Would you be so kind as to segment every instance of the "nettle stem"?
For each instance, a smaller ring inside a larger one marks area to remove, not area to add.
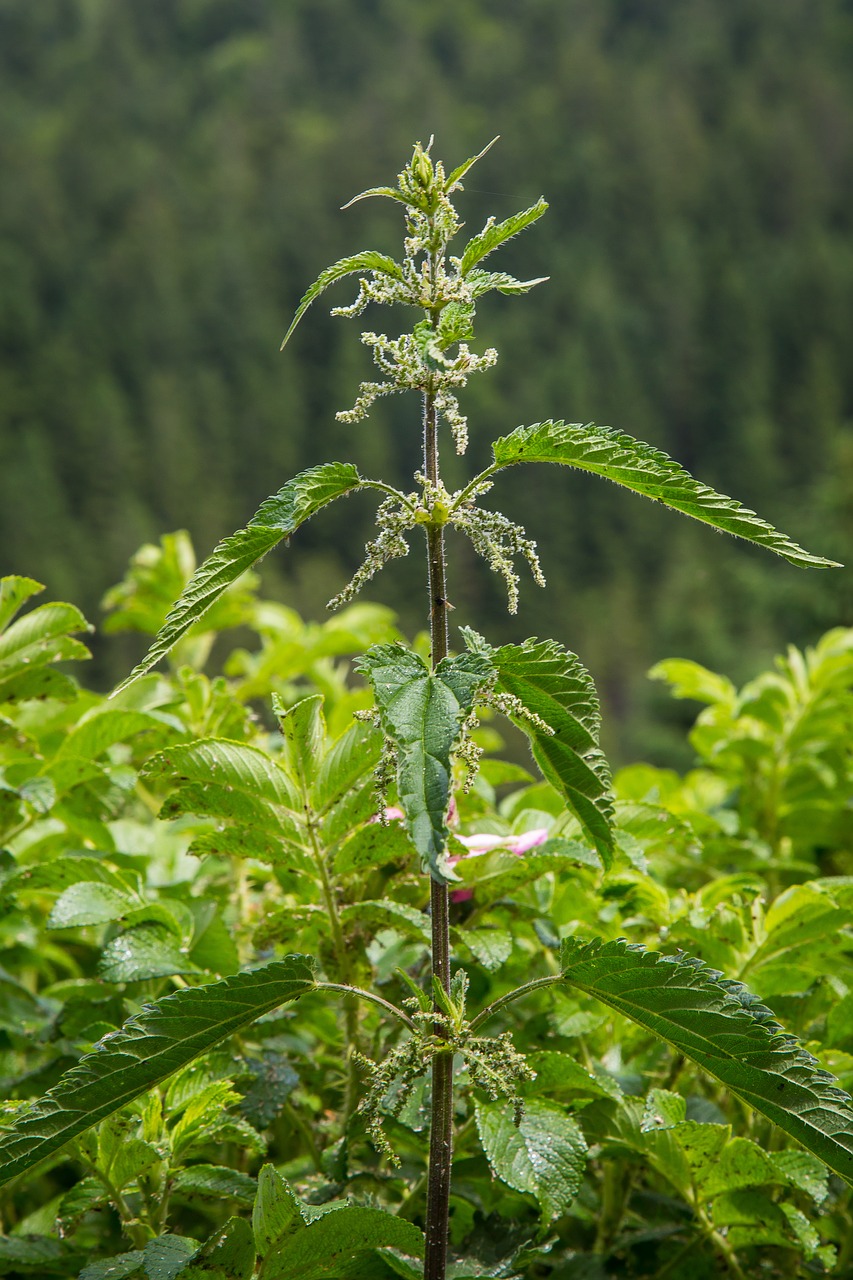
[[[424,1280],[443,1280],[446,1274],[453,1133],[453,1053],[449,1051],[435,1055],[432,1067],[432,1103],[427,1202]],[[431,665],[436,666],[448,653],[449,639],[444,528],[431,523],[426,527],[430,602]],[[449,898],[447,885],[431,879],[432,971],[446,992],[450,986]],[[430,388],[424,395],[424,474],[433,485],[439,483],[438,418],[434,389]],[[444,1029],[436,1023],[433,1033],[443,1037]]]

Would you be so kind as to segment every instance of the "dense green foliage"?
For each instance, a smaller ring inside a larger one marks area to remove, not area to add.
[[[398,1004],[428,967],[427,885],[416,850],[399,822],[377,823],[373,773],[382,741],[371,724],[350,722],[370,693],[348,681],[349,655],[377,642],[392,656],[399,642],[387,610],[358,604],[320,628],[261,598],[245,577],[178,643],[168,674],[147,674],[111,702],[82,689],[54,663],[83,653],[84,618],[68,605],[33,605],[36,583],[7,578],[0,594],[1,829],[0,1062],[11,1120],[22,1102],[51,1090],[55,1102],[0,1141],[5,1163],[0,1273],[12,1277],[328,1277],[418,1277],[423,1205],[424,1078],[379,1094],[379,1116],[400,1166],[378,1153],[358,1104],[366,1062],[405,1046],[407,1027],[368,1004],[317,992],[318,985],[367,986]],[[654,670],[676,695],[705,703],[690,739],[699,763],[685,776],[637,764],[615,775],[613,867],[608,875],[557,790],[502,760],[493,723],[478,731],[486,752],[477,781],[452,818],[454,949],[471,974],[466,1003],[479,1033],[511,1030],[536,1077],[520,1082],[524,1116],[516,1127],[512,1101],[489,1095],[487,1076],[459,1079],[452,1219],[453,1277],[673,1276],[847,1274],[853,1229],[851,1190],[760,1116],[765,1110],[839,1168],[848,1104],[816,1067],[853,1086],[853,970],[850,963],[853,632],[833,630],[811,651],[792,651],[742,688],[693,662],[671,659]],[[185,539],[170,538],[138,555],[114,598],[113,626],[161,627],[178,578],[193,569]],[[214,626],[248,628],[249,642],[226,658],[224,678],[203,675]],[[716,1067],[694,1034],[699,1009],[720,1020]],[[259,720],[247,703],[278,697],[279,723]],[[283,955],[297,948],[319,953],[322,973]],[[776,1031],[777,1019],[808,1044],[818,1061]],[[492,652],[511,682],[513,645]],[[720,970],[745,979],[754,995],[717,979]],[[112,1117],[88,1129],[106,1095]],[[679,947],[712,967],[672,960]],[[529,993],[505,1002],[519,981]]]
[[[753,505],[804,544],[842,560],[851,535],[852,251],[853,16],[844,0],[690,0],[542,0],[534,5],[438,0],[417,7],[394,0],[184,0],[120,5],[107,0],[0,0],[0,534],[5,570],[28,573],[92,610],[135,546],[185,522],[205,548],[245,522],[276,477],[340,456],[400,483],[418,457],[399,430],[412,406],[391,401],[377,407],[369,433],[334,423],[363,364],[340,324],[317,313],[280,357],[275,350],[308,278],[361,243],[392,249],[388,220],[369,202],[335,212],[366,181],[381,181],[413,138],[435,131],[445,154],[469,155],[496,131],[502,144],[483,161],[465,196],[464,217],[477,229],[487,208],[504,217],[546,191],[552,210],[533,239],[514,242],[506,262],[522,276],[552,275],[533,312],[498,301],[486,322],[503,360],[466,395],[466,408],[498,436],[534,419],[592,417],[653,442],[709,482]],[[553,634],[586,656],[611,715],[631,722],[619,751],[623,759],[669,749],[664,723],[640,719],[637,673],[666,651],[722,666],[740,679],[784,640],[811,641],[850,607],[849,579],[769,570],[759,557],[585,481],[523,471],[509,500],[548,549],[544,567],[553,589],[546,597],[524,590],[526,631]],[[275,563],[292,602],[315,618],[367,534],[369,510],[357,500],[329,514],[331,539],[307,531],[299,564]],[[508,641],[498,594],[460,540],[450,594],[471,601],[473,624]],[[423,624],[420,609],[393,570],[384,589],[411,633]],[[124,673],[127,664],[99,645],[100,685]]]

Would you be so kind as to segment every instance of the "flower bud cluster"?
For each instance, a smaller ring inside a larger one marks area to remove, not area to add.
[[[495,1037],[475,1036],[467,1021],[460,1022],[437,1010],[423,1011],[416,1000],[406,1000],[416,1029],[412,1037],[378,1063],[357,1052],[353,1056],[358,1065],[369,1073],[368,1089],[359,1109],[366,1122],[368,1132],[375,1146],[396,1167],[400,1162],[389,1141],[383,1126],[385,1116],[398,1116],[410,1095],[415,1082],[423,1077],[436,1054],[461,1054],[473,1085],[481,1088],[493,1102],[504,1096],[514,1104],[516,1126],[520,1124],[523,1114],[523,1100],[518,1090],[519,1083],[536,1078],[525,1057],[513,1047],[510,1031]],[[441,1027],[441,1035],[435,1035],[435,1027]]]
[[[337,413],[337,420],[351,424],[363,420],[379,397],[412,389],[433,394],[438,412],[451,427],[457,452],[463,453],[467,445],[467,422],[461,412],[454,391],[465,386],[470,375],[494,367],[498,352],[491,347],[481,354],[472,352],[466,339],[472,338],[476,299],[482,291],[482,282],[463,271],[462,259],[447,255],[448,244],[462,226],[449,195],[462,186],[458,181],[450,185],[440,160],[433,166],[428,150],[417,145],[410,165],[398,175],[398,190],[364,194],[392,194],[406,204],[405,258],[395,275],[378,268],[359,280],[359,293],[352,304],[334,308],[332,315],[359,317],[369,303],[411,305],[425,312],[428,319],[415,326],[415,331],[395,338],[365,330],[360,339],[372,350],[374,362],[385,376],[385,381],[363,381],[353,408]],[[442,329],[442,312],[453,303],[465,316],[464,331]]]

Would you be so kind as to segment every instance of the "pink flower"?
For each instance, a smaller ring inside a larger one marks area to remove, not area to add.
[[[500,835],[492,833],[479,833],[467,836],[457,836],[457,840],[468,849],[468,857],[481,856],[495,849],[501,849],[522,856],[531,849],[543,843],[548,837],[549,833],[547,828],[535,828],[529,831],[516,835]],[[451,890],[450,897],[453,902],[467,901],[473,897],[473,890],[469,889]],[[458,856],[448,859],[449,866],[461,861]]]

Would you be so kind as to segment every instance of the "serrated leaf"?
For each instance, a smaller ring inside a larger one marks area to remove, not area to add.
[[[541,283],[547,282],[550,277],[543,277],[522,281],[506,273],[481,270],[472,270],[467,277],[467,283],[476,298],[488,292],[495,290],[505,295],[512,296],[522,295]]]
[[[186,1261],[194,1255],[199,1248],[198,1242],[190,1238],[169,1234],[149,1241],[145,1246],[143,1267],[147,1280],[173,1280],[182,1271]]]
[[[119,892],[125,892],[132,888],[132,879],[129,875],[118,872],[101,860],[86,856],[58,858],[38,865],[23,867],[14,873],[5,881],[0,890],[0,897],[4,898],[14,895],[32,892],[61,892],[70,886],[83,882],[97,882],[111,886]]]
[[[205,787],[209,785],[246,795],[249,799],[292,809],[299,806],[299,797],[287,776],[274,759],[258,748],[230,740],[210,738],[176,746],[152,756],[143,769],[142,776],[145,780],[174,779],[184,783],[200,783]]]
[[[434,671],[415,653],[398,644],[374,646],[360,660],[359,669],[369,676],[385,734],[394,741],[397,751],[397,781],[400,807],[404,810],[407,828],[425,867],[440,884],[448,881],[441,863],[447,843],[446,815],[450,797],[451,754],[460,739],[463,723],[473,707],[477,695],[493,674],[491,663],[480,655],[470,654],[443,660]]]
[[[129,1277],[135,1277],[142,1267],[145,1259],[145,1255],[142,1250],[135,1250],[88,1264],[79,1274],[79,1280],[125,1280]]]
[[[491,140],[480,152],[471,157],[451,171],[446,180],[444,188],[445,192],[449,193],[457,186],[468,171],[481,159],[487,154],[499,139],[499,135]]]
[[[205,986],[178,991],[146,1007],[62,1077],[57,1085],[0,1138],[0,1186],[5,1184],[62,1148],[70,1140],[170,1076],[234,1032],[248,1026],[264,1014],[306,993],[315,985],[312,964],[304,956],[290,956],[285,959]]]
[[[250,1280],[255,1270],[255,1252],[250,1225],[243,1218],[231,1217],[192,1255],[188,1264],[175,1273],[175,1280]]]
[[[423,1256],[423,1234],[411,1223],[380,1209],[356,1206],[344,1206],[329,1211],[272,1247],[266,1255],[262,1274],[265,1280],[326,1280],[337,1271],[345,1275],[347,1264],[366,1252],[385,1247],[394,1247],[416,1256]]]
[[[836,562],[811,555],[744,506],[696,480],[666,454],[619,431],[590,424],[570,424],[560,421],[550,421],[528,427],[520,427],[493,445],[495,469],[525,462],[542,462],[568,465],[603,477],[723,531],[769,549],[796,565],[808,567],[839,567]]]
[[[403,270],[392,258],[379,252],[367,250],[340,260],[324,270],[302,297],[281,346],[283,350],[303,316],[313,301],[333,284],[349,275],[365,272],[374,272],[386,277],[403,281]],[[398,193],[389,188],[377,188],[365,192],[355,198],[350,204],[369,195],[389,195],[396,198]]]
[[[466,246],[461,259],[460,274],[464,276],[490,253],[530,225],[545,213],[549,204],[541,197],[534,206],[513,215],[498,224],[493,219],[489,219],[481,232],[476,235]]]
[[[562,944],[562,975],[568,984],[586,992],[663,1039],[725,1085],[733,1093],[781,1128],[853,1185],[853,1108],[850,1098],[792,1037],[784,1034],[771,1011],[739,983],[727,980],[700,962],[680,956],[665,957],[624,941],[606,943],[569,938]]]
[[[207,610],[230,584],[281,541],[289,537],[314,514],[333,500],[359,487],[363,482],[355,467],[349,464],[328,463],[303,471],[263,503],[246,527],[220,542],[212,554],[195,572],[170,612],[145,657],[116,689],[113,696],[151,669]]]
[[[340,910],[341,920],[359,922],[366,925],[374,925],[384,928],[395,928],[409,936],[414,936],[427,942],[431,941],[431,929],[429,917],[423,912],[413,906],[388,899],[371,901],[369,900],[345,905]]]
[[[228,1167],[205,1164],[196,1164],[177,1171],[172,1178],[173,1194],[189,1200],[208,1199],[223,1202],[234,1200],[246,1208],[254,1203],[256,1192],[256,1180],[249,1175]]]
[[[0,677],[6,678],[10,674],[28,666],[35,667],[61,658],[90,657],[89,652],[81,642],[71,639],[72,634],[94,630],[75,606],[63,603],[48,603],[36,607],[8,627],[0,636]]]
[[[70,1235],[84,1216],[92,1210],[109,1203],[109,1194],[100,1178],[87,1177],[80,1180],[62,1196],[56,1215],[56,1227],[60,1238]]]
[[[598,745],[600,718],[598,699],[592,678],[576,656],[553,641],[529,639],[521,645],[506,645],[494,650],[466,628],[461,629],[467,645],[485,656],[497,673],[496,690],[511,694],[554,731],[549,735],[538,724],[519,715],[511,719],[528,736],[534,757],[547,781],[559,792],[600,854],[606,869],[612,861],[612,828],[613,806],[608,765]]]
[[[255,1247],[260,1257],[265,1257],[268,1251],[305,1226],[301,1202],[290,1186],[271,1164],[267,1164],[260,1170],[252,1218]]]
[[[561,1107],[534,1099],[526,1102],[520,1125],[515,1127],[513,1105],[505,1103],[475,1103],[477,1128],[483,1148],[494,1174],[515,1190],[532,1194],[540,1204],[543,1221],[547,1223],[559,1216],[569,1207],[580,1186],[586,1165],[587,1145],[579,1126]]]
[[[362,827],[338,850],[334,860],[334,870],[338,876],[377,868],[395,861],[408,862],[415,851],[408,833],[399,822],[395,821],[383,826],[380,822],[372,822]]]

